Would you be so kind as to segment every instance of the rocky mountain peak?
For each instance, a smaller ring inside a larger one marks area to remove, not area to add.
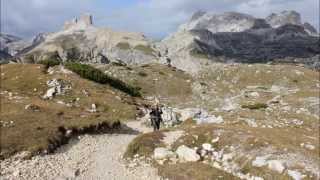
[[[275,13],[273,13],[266,18],[266,20],[272,27],[276,28],[284,25],[287,24],[301,25],[302,24],[301,20],[301,16],[298,12],[294,11],[283,11],[277,14]]]
[[[256,20],[254,17],[247,14],[240,13],[236,12],[228,12],[221,14],[215,14],[208,12],[199,11],[194,14],[189,22],[188,22],[179,27],[180,31],[188,31],[198,29],[207,29],[213,33],[222,32],[240,32],[249,29],[256,24],[255,20]]]
[[[89,14],[85,13],[87,14],[83,14],[79,17],[81,18],[77,18],[77,17],[69,21],[66,21],[64,25],[64,30],[77,29],[85,29],[93,25],[93,18],[91,14]]]
[[[201,17],[206,14],[206,12],[201,10],[197,11],[192,15],[191,20],[192,21],[199,19]]]
[[[309,34],[313,35],[318,36],[318,32],[317,32],[316,28],[315,28],[309,23],[305,22],[303,25],[303,26],[306,32],[307,31]]]

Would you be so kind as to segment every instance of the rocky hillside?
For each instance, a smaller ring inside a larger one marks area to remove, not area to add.
[[[1,63],[6,63],[10,61],[8,60],[13,60],[14,62],[15,57],[18,57],[28,52],[38,45],[43,42],[46,35],[45,33],[41,33],[34,37],[30,40],[25,40],[15,36],[0,33],[0,54],[1,52],[0,59]]]
[[[36,62],[47,59],[54,58],[58,58],[62,61],[72,60],[81,62],[102,63],[107,63],[117,61],[119,61],[130,64],[140,64],[154,62],[157,60],[158,54],[152,46],[152,43],[143,35],[138,33],[122,32],[114,31],[108,28],[98,28],[93,25],[93,20],[91,15],[82,15],[79,19],[75,19],[71,21],[66,22],[62,30],[58,32],[49,34],[43,37],[42,41],[24,53],[20,53],[21,55],[17,57],[17,60],[21,62]]]
[[[200,73],[192,79],[191,85],[193,98],[182,104],[170,106],[164,106],[163,111],[164,126],[169,127],[158,132],[140,135],[128,146],[126,157],[133,158],[135,162],[143,157],[154,162],[161,176],[170,179],[197,179],[202,180],[219,178],[224,179],[242,179],[253,180],[292,179],[296,180],[309,179],[314,180],[319,179],[319,112],[319,73],[306,68],[289,65],[266,65],[262,64],[246,65],[216,64],[202,69]],[[140,120],[148,122],[148,114]]]
[[[249,15],[232,12],[220,14],[215,14],[203,12],[198,12],[193,15],[189,22],[180,26],[177,32],[162,41],[159,46],[166,51],[168,56],[177,67],[181,66],[187,70],[195,66],[187,67],[183,66],[183,61],[195,62],[195,59],[207,59],[211,61],[230,62],[261,63],[277,61],[281,59],[285,62],[295,63],[298,61],[303,63],[305,60],[311,67],[318,67],[319,62],[315,56],[319,55],[318,36],[314,28],[308,23],[302,24],[300,14],[293,11],[285,11],[279,14],[273,14],[264,19],[259,19]]]

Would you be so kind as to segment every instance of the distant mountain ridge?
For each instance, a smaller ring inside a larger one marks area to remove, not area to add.
[[[63,61],[71,60],[76,61],[94,63],[108,63],[114,61],[120,61],[128,64],[165,63],[169,63],[178,68],[191,72],[195,72],[207,63],[216,62],[262,63],[271,62],[301,63],[313,67],[320,67],[318,58],[319,54],[319,35],[315,28],[307,22],[303,22],[300,13],[293,11],[285,11],[278,13],[273,13],[264,19],[256,18],[251,15],[235,12],[227,12],[220,14],[215,14],[210,12],[198,11],[192,15],[189,21],[179,27],[176,33],[172,34],[160,42],[155,42],[140,33],[124,32],[115,31],[108,28],[99,28],[94,26],[93,21],[93,17],[89,14],[84,14],[70,21],[65,22],[62,30],[54,33],[48,33],[40,34],[31,41],[25,41],[13,36],[5,35],[0,35],[1,45],[1,58],[6,59],[10,58],[17,62],[30,63],[34,63],[44,59],[57,58]]]
[[[208,61],[253,63],[280,62],[283,58],[283,62],[300,63],[308,62],[308,65],[312,64],[311,67],[319,67],[319,60],[314,56],[319,56],[319,37],[314,27],[307,23],[302,23],[300,14],[294,11],[284,11],[278,14],[272,14],[265,19],[256,18],[250,15],[234,12],[228,12],[220,14],[216,14],[200,11],[195,13],[187,23],[181,25],[176,33],[174,33],[162,41],[161,48],[168,52],[168,56],[177,67],[182,66],[187,69],[198,66],[195,65],[196,59],[204,59]],[[190,62],[191,66],[186,66],[184,62]]]

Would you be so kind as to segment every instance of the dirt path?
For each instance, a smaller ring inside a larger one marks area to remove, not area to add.
[[[129,143],[137,136],[138,132],[147,132],[151,130],[140,125],[140,123],[135,121],[127,123],[127,126],[135,130],[130,133],[120,134],[88,136],[84,136],[79,139],[74,139],[67,145],[59,149],[57,153],[41,157],[39,156],[35,157],[31,160],[23,161],[12,158],[1,162],[1,179],[53,179],[57,180],[70,179],[96,180],[100,179],[117,180],[148,180],[150,179],[155,180],[160,179],[157,175],[156,170],[149,165],[144,163],[139,164],[139,166],[135,166],[135,163],[127,164],[122,160],[122,156]]]

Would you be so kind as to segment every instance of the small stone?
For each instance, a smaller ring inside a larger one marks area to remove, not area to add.
[[[256,98],[260,96],[261,95],[257,92],[251,92],[249,95],[252,97]]]
[[[21,173],[20,170],[15,170],[17,171],[14,171],[12,175],[16,177],[20,176]]]
[[[213,149],[212,150],[212,145],[208,143],[204,143],[206,144],[202,144],[202,148],[207,151],[212,151]]]

